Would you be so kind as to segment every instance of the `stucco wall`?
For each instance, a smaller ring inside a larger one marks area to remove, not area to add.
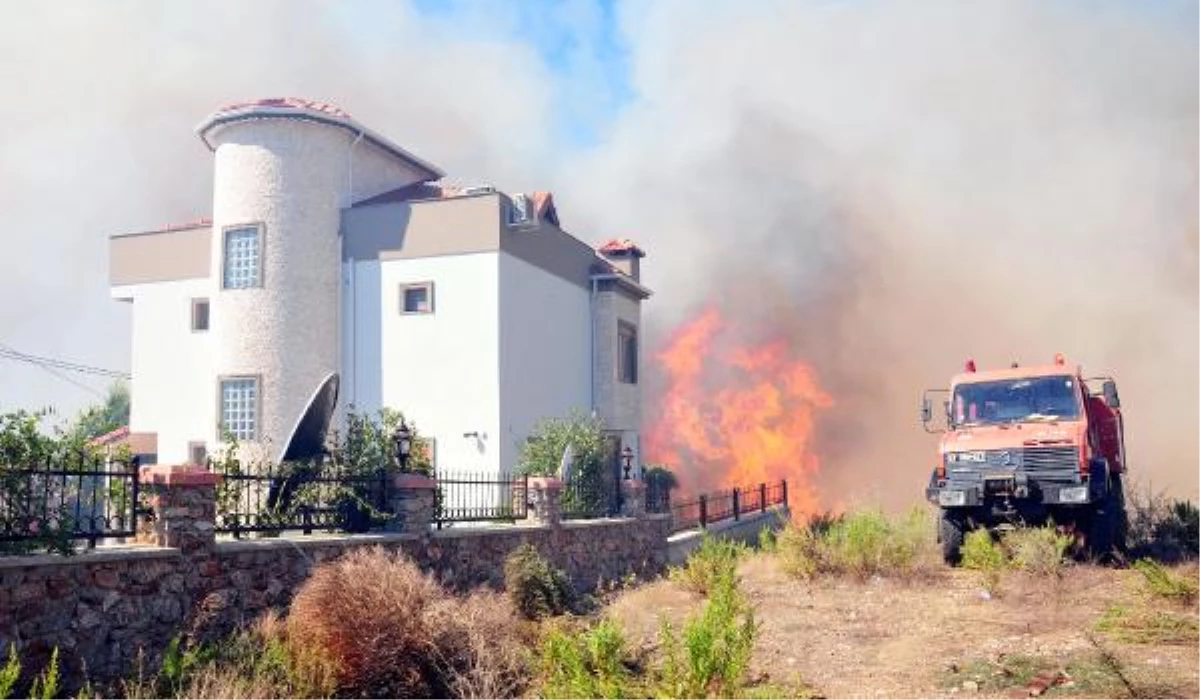
[[[211,448],[215,435],[217,398],[213,366],[214,339],[211,332],[192,332],[191,327],[191,299],[198,298],[213,298],[216,286],[210,278],[137,285],[127,288],[132,295],[131,409],[130,428],[132,432],[158,432],[158,462],[184,464],[188,459],[188,442],[206,442]]]
[[[387,260],[379,264],[379,333],[381,341],[381,404],[404,411],[417,425],[422,435],[436,439],[436,459],[439,470],[497,471],[500,466],[500,409],[498,301],[499,267],[497,252],[403,260]],[[433,312],[428,314],[400,314],[400,284],[433,282]],[[357,337],[363,343],[370,343],[369,321],[360,315]],[[356,365],[357,383],[364,386],[372,381],[365,365]],[[479,437],[463,438],[463,434],[477,431]],[[373,263],[358,263],[367,268]]]
[[[500,413],[502,433],[499,437],[500,465],[509,470],[517,464],[520,443],[540,419],[566,416],[575,409],[587,413],[591,407],[590,291],[502,252],[499,259]]]
[[[217,375],[255,375],[259,377],[259,439],[271,459],[278,459],[306,403],[324,377],[337,369],[337,295],[338,291],[340,202],[345,196],[350,138],[343,129],[303,122],[280,120],[255,120],[225,126],[209,137],[215,143],[212,266],[215,285],[220,286],[225,228],[260,223],[263,227],[260,245],[262,287],[218,291],[213,302],[214,369]],[[218,386],[212,377],[214,396]]]

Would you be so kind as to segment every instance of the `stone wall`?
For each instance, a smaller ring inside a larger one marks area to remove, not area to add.
[[[103,548],[76,556],[0,557],[0,649],[15,644],[27,669],[37,672],[57,646],[68,685],[84,678],[101,683],[135,674],[140,653],[147,673],[154,674],[162,650],[173,636],[183,633],[214,640],[271,608],[284,609],[315,565],[332,560],[353,548],[380,546],[405,553],[453,589],[464,590],[480,585],[502,586],[504,559],[515,549],[529,542],[569,575],[581,591],[632,574],[648,577],[662,573],[667,561],[668,516],[652,516],[560,523],[557,511],[561,483],[554,479],[530,480],[538,506],[535,520],[519,525],[435,530],[410,518],[396,533],[348,536],[336,535],[220,541],[213,534],[215,476],[206,472],[156,467],[145,470],[142,478],[155,516],[139,525],[139,545]],[[417,493],[433,497],[427,485],[416,484]]]

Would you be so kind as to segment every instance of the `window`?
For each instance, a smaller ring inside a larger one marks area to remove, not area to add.
[[[204,298],[194,298],[191,304],[191,330],[195,332],[205,331],[209,330],[209,315],[210,309],[209,300]]]
[[[618,322],[618,378],[621,383],[637,384],[637,369],[638,350],[637,343],[637,327],[625,322]]]
[[[259,225],[226,229],[224,234],[223,265],[222,285],[224,289],[241,289],[261,286],[261,231]]]
[[[220,429],[222,437],[229,436],[239,441],[252,441],[257,439],[258,399],[258,377],[228,377],[220,380]]]
[[[400,286],[400,309],[402,314],[433,313],[433,282],[425,282],[413,284],[405,284]]]
[[[196,465],[202,465],[206,464],[207,458],[207,451],[206,444],[202,442],[191,442],[188,444],[189,464]]]

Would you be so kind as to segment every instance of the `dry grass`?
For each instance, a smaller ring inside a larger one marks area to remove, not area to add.
[[[296,595],[287,624],[292,647],[310,657],[330,660],[340,693],[381,697],[438,697],[461,696],[508,697],[518,692],[526,673],[521,623],[506,600],[498,594],[478,592],[467,598],[455,598],[407,558],[378,548],[356,551],[318,569]]]

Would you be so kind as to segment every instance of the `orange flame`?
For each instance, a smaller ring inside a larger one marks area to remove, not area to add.
[[[646,433],[646,450],[649,463],[664,463],[676,470],[684,487],[696,491],[788,480],[789,500],[796,515],[820,512],[813,477],[819,470],[819,460],[812,447],[817,412],[832,405],[832,398],[821,389],[811,368],[793,354],[786,340],[772,340],[758,345],[748,344],[743,334],[728,325],[716,309],[711,309],[677,329],[656,356],[666,382],[659,406]]]

